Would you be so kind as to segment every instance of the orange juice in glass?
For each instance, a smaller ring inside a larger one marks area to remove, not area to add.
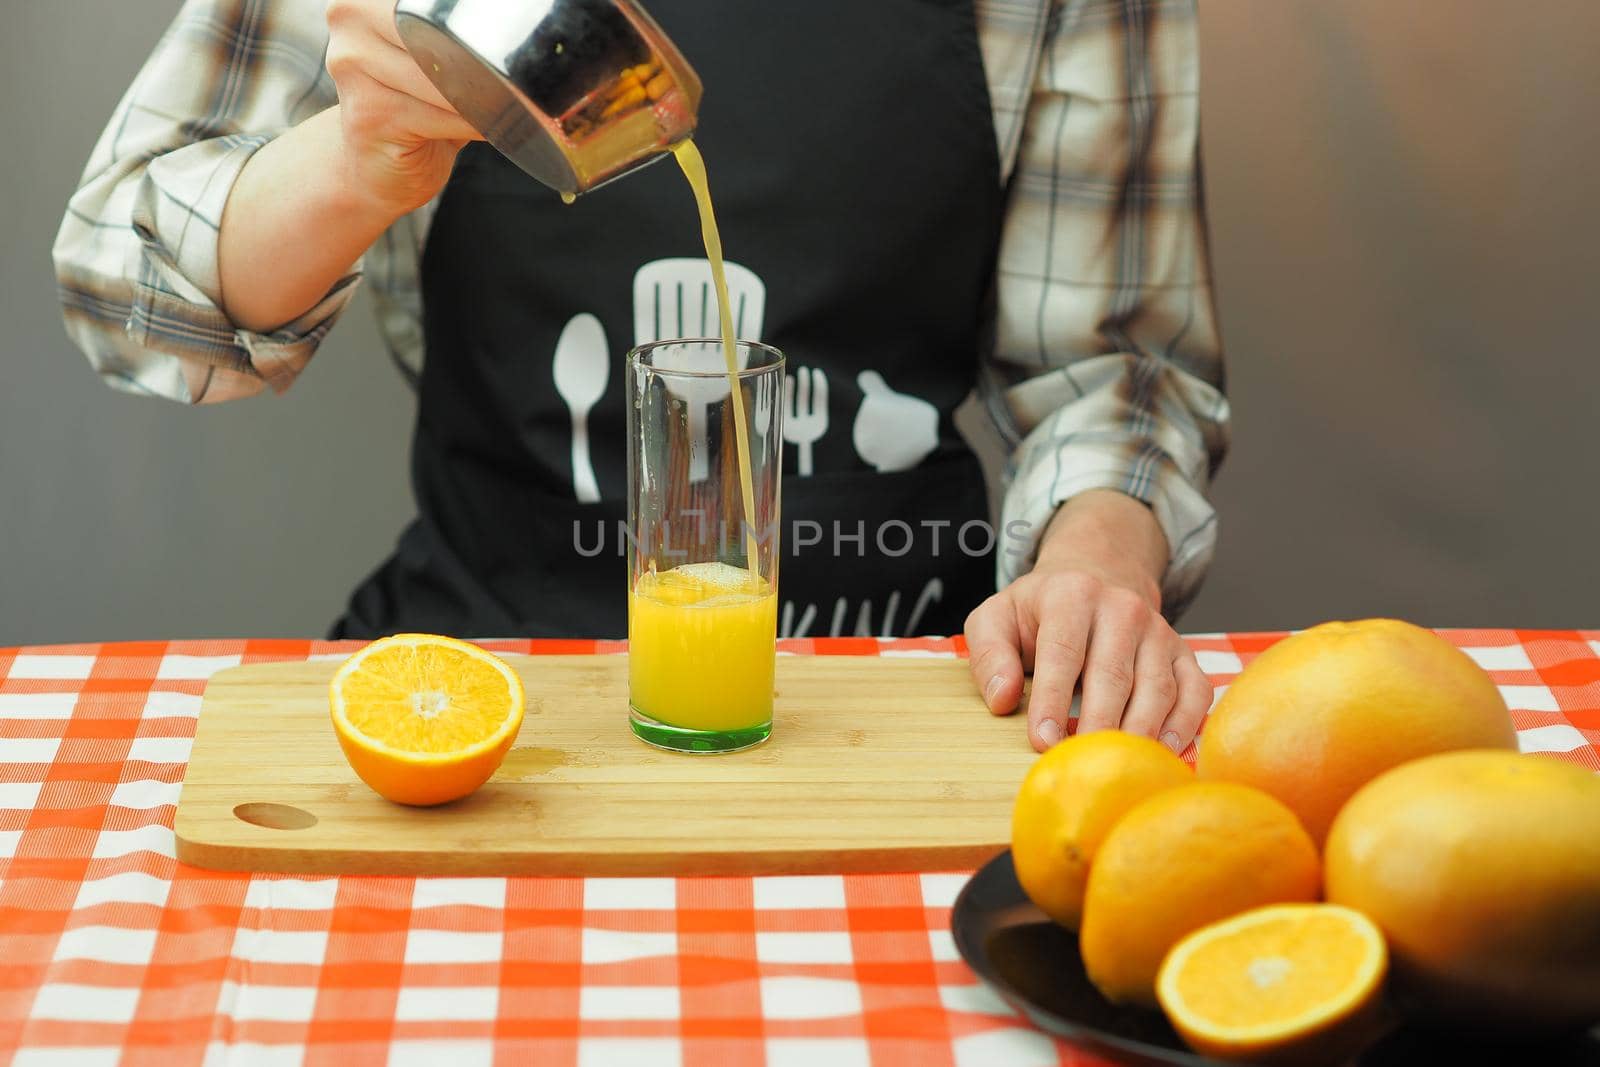
[[[629,650],[630,724],[638,737],[661,748],[696,753],[732,752],[758,744],[771,733],[777,613],[778,528],[781,472],[783,356],[774,349],[747,341],[737,343],[737,373],[728,375],[720,341],[688,339],[641,346],[629,356]]]

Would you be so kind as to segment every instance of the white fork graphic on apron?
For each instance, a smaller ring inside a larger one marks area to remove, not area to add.
[[[785,382],[785,404],[783,426],[783,435],[786,441],[797,446],[797,471],[800,476],[810,476],[813,472],[813,444],[825,435],[828,425],[828,384],[825,372],[818,368],[799,367]]]

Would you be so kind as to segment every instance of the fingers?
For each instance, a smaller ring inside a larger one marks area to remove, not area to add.
[[[1081,679],[1082,699],[1078,733],[1115,728],[1156,739],[1180,754],[1193,740],[1212,701],[1212,688],[1190,649],[1152,605],[1135,591],[1081,572],[1061,572],[1051,576],[1029,575],[985,602],[968,617],[965,627],[972,675],[992,714],[1013,712],[1022,696],[1024,670],[1033,671],[1032,695],[1028,701],[1029,737],[1035,749],[1043,752],[1065,737],[1073,694]]]
[[[1121,719],[1121,728],[1127,732],[1156,739],[1178,700],[1179,686],[1175,673],[1175,661],[1181,641],[1163,627],[1148,630],[1137,652],[1133,667],[1134,679],[1133,690]]]
[[[1078,727],[1079,734],[1116,727],[1121,721],[1134,687],[1137,656],[1149,623],[1149,608],[1133,594],[1115,589],[1102,591],[1095,617],[1083,687],[1083,696]]]
[[[411,98],[454,116],[456,112],[404,48],[394,27],[393,5],[385,0],[331,0],[327,16],[330,33],[325,65],[339,88],[342,102],[347,97],[353,84],[363,78],[394,93]],[[384,105],[392,106],[394,101],[384,100]],[[468,137],[478,136],[474,130]]]
[[[1174,707],[1161,728],[1159,739],[1170,748],[1179,753],[1185,750],[1195,737],[1212,703],[1214,692],[1211,682],[1198,665],[1192,652],[1185,643],[1173,663],[1174,675],[1178,685],[1178,696]]]
[[[462,142],[482,138],[473,127],[453,111],[447,111],[410,96],[389,91],[366,75],[351,73],[341,85],[341,105],[351,129],[367,142],[390,142],[404,144],[413,141],[437,141]]]
[[[410,53],[386,43],[372,49],[364,58],[364,72],[378,82],[394,91],[411,97],[453,114],[455,110],[417,65]]]
[[[326,20],[335,37],[345,34],[361,33],[383,40],[396,47],[403,47],[396,24],[394,0],[329,0],[326,13]]]
[[[1019,629],[1014,602],[1006,592],[988,598],[967,617],[964,630],[969,652],[969,666],[975,683],[991,713],[998,715],[1010,714],[1017,709],[1023,688],[1023,667],[1020,655]]]
[[[426,141],[450,142],[459,149],[465,142],[483,140],[482,135],[465,120],[453,112],[447,112],[418,101],[411,101],[403,107],[403,113],[395,117],[404,121],[404,128],[408,134]]]
[[[1095,609],[1094,599],[1084,595],[1076,582],[1047,582],[1039,594],[1036,643],[1033,652],[1034,682],[1028,708],[1030,737],[1037,751],[1044,751],[1065,737],[1073,693],[1084,666]],[[1023,630],[1029,629],[1028,618],[1023,618]]]
[[[396,17],[395,4],[389,0],[363,0],[363,7],[368,12],[372,28],[383,40],[403,49],[403,43],[400,37]]]

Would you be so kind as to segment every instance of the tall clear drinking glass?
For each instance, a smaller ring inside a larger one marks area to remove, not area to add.
[[[682,752],[714,753],[738,751],[764,741],[771,733],[777,613],[784,359],[778,350],[753,342],[737,343],[737,391],[731,387],[721,341],[696,339],[658,342],[637,348],[628,355],[629,495],[628,533],[630,722],[636,735],[654,746]]]

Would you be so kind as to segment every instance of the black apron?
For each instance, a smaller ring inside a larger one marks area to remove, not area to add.
[[[1002,211],[994,128],[970,0],[794,0],[653,0],[648,8],[695,65],[706,87],[696,140],[706,158],[743,336],[783,350],[796,396],[786,411],[779,630],[784,636],[958,634],[966,614],[994,590],[993,549],[981,468],[952,425],[952,413],[974,384]],[[626,633],[624,353],[637,341],[717,334],[714,298],[693,278],[706,269],[690,188],[670,158],[567,204],[482,143],[463,151],[433,221],[422,264],[426,347],[411,471],[419,514],[393,556],[356,591],[335,635],[369,637],[408,629],[458,635],[623,637]]]

